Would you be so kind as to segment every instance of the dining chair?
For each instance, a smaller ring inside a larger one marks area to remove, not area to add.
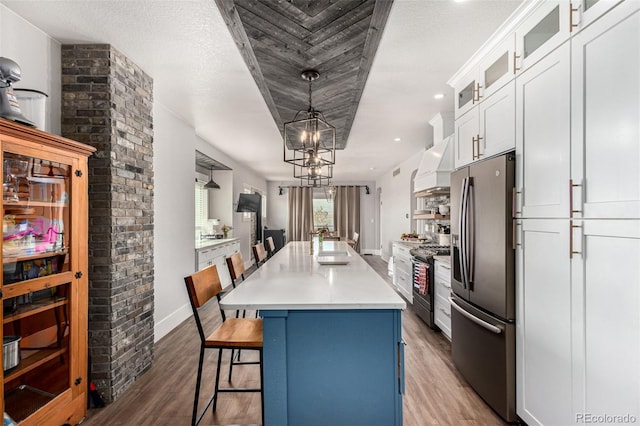
[[[352,240],[348,240],[348,244],[357,252],[359,252],[359,233],[354,231],[353,234],[353,238]]]
[[[259,243],[252,246],[253,254],[255,259],[256,265],[257,269],[258,268],[267,260],[267,256],[265,248],[263,244]]]
[[[235,318],[227,318],[224,311],[219,305],[222,288],[216,265],[212,265],[184,278],[200,339],[200,350],[192,415],[192,426],[199,424],[209,407],[213,404],[211,411],[215,412],[219,393],[236,392],[261,392],[262,418],[264,424],[263,361],[263,324],[261,319]],[[223,349],[247,349],[259,351],[259,361],[234,361],[232,355],[230,364],[229,381],[231,381],[232,370],[234,365],[260,364],[260,388],[220,388],[219,384]],[[214,391],[202,413],[198,416],[198,405],[202,376],[204,355],[206,349],[217,349],[218,353]],[[213,298],[217,299],[222,322],[212,333],[206,336],[200,312]]]
[[[267,257],[270,258],[275,254],[275,244],[272,236],[265,238],[267,253]]]

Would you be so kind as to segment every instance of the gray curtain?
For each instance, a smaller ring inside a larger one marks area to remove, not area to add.
[[[313,229],[313,192],[311,187],[290,187],[288,195],[288,218],[287,241],[309,241],[310,237],[310,233]]]
[[[353,239],[353,232],[360,234],[360,186],[337,186],[334,198],[334,225],[339,236],[349,239]]]

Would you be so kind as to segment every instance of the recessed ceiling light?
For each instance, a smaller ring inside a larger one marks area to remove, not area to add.
[[[445,94],[441,93],[440,93],[433,95],[434,99],[443,99],[445,96]]]
[[[375,168],[377,167],[371,167],[368,169],[373,170],[377,169]]]
[[[401,140],[401,138],[397,137],[395,139],[394,137],[394,142],[400,142]]]

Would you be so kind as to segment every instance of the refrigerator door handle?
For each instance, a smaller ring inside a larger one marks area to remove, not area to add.
[[[468,319],[486,329],[496,334],[502,334],[502,329],[491,324],[475,316],[468,312],[458,305],[453,298],[449,297],[449,300],[453,308]]]
[[[466,224],[466,197],[468,178],[463,178],[461,185],[461,197],[459,207],[458,221],[460,236],[459,242],[460,248],[460,253],[459,262],[463,288],[467,289],[467,272],[466,249],[466,234],[465,230]]]
[[[471,291],[473,290],[474,272],[474,259],[475,257],[474,253],[475,243],[474,238],[475,234],[474,213],[473,184],[473,178],[469,176],[467,185],[466,204],[466,212],[467,217],[466,222],[466,228],[467,236],[466,240],[467,246],[465,250],[465,259],[467,263],[467,284]]]

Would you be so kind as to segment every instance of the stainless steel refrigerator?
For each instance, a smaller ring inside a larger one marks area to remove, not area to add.
[[[454,364],[474,389],[504,420],[511,422],[517,420],[515,406],[515,262],[513,194],[515,183],[515,153],[510,153],[478,162],[454,172],[451,178],[452,288],[451,304],[452,354]]]

